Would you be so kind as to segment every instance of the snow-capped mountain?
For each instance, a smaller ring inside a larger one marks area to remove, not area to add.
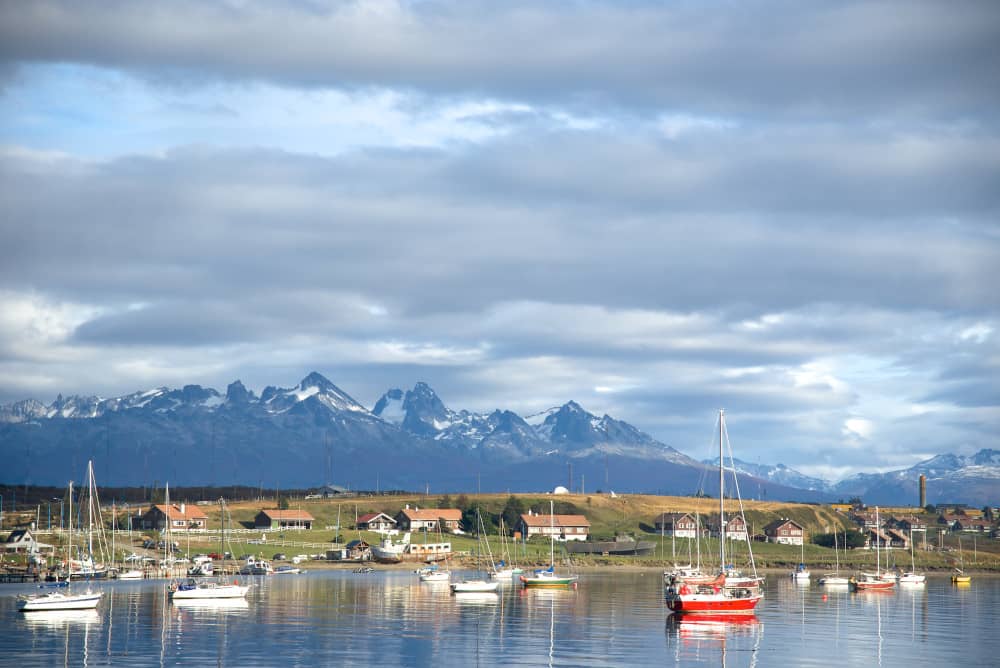
[[[355,488],[469,490],[474,481],[484,491],[550,489],[557,484],[579,489],[611,489],[672,494],[711,493],[712,476],[704,490],[695,489],[707,467],[623,421],[591,413],[574,401],[526,417],[501,408],[485,414],[449,408],[429,385],[420,381],[411,390],[389,389],[370,411],[319,373],[312,372],[291,388],[268,386],[259,396],[236,380],[223,393],[194,384],[175,389],[161,387],[112,398],[60,395],[49,405],[30,399],[0,407],[0,483],[61,485],[79,477],[87,459],[93,459],[107,485],[147,485],[157,480],[190,485],[272,482],[275,486],[311,486],[333,481]],[[940,455],[906,470],[880,475],[860,475],[831,486],[782,466],[761,466],[738,461],[738,471],[771,499],[819,501],[859,495],[869,503],[907,503],[915,497],[917,476],[927,474],[930,502],[995,500],[1000,478],[1000,451],[986,449],[970,457]]]
[[[919,476],[925,474],[927,485],[927,501],[931,504],[958,502],[979,504],[995,503],[1000,489],[1000,450],[984,449],[970,456],[942,454],[923,461],[910,468],[878,474],[861,473],[844,479],[830,488],[831,493],[844,497],[859,496],[867,503],[897,503],[902,499],[915,506],[919,501]]]
[[[733,464],[738,472],[757,478],[774,482],[791,487],[814,491],[828,491],[831,486],[829,482],[821,479],[808,476],[786,466],[780,463],[775,465],[755,464],[734,458]],[[718,467],[718,457],[704,460],[704,464],[714,467]],[[727,467],[731,464],[727,456],[725,462]]]

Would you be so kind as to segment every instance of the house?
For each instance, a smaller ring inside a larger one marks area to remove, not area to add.
[[[311,529],[314,518],[307,512],[300,510],[290,510],[264,509],[255,516],[254,523],[254,529],[271,529],[275,530],[288,529]]]
[[[804,531],[803,527],[794,521],[789,519],[780,519],[771,522],[765,526],[763,530],[768,542],[790,545],[803,545],[804,539]]]
[[[902,516],[893,518],[893,523],[895,527],[909,534],[915,532],[922,532],[926,533],[927,529],[927,521],[915,516]]]
[[[311,491],[305,498],[308,499],[315,499],[324,498],[324,499],[345,497],[355,495],[351,491],[343,487],[337,485],[327,484],[320,488]]]
[[[590,524],[586,517],[581,515],[543,515],[530,511],[526,514],[522,514],[517,529],[526,540],[536,535],[547,536],[553,535],[556,540],[567,541],[585,541],[589,534]]]
[[[29,554],[38,553],[52,553],[54,550],[54,546],[49,544],[38,542],[34,537],[29,529],[17,529],[10,533],[2,547],[4,552],[19,552],[23,551]]]
[[[367,561],[372,559],[371,547],[365,540],[359,539],[348,542],[343,549],[327,550],[327,559],[332,560]]]
[[[208,516],[197,507],[182,503],[178,505],[155,504],[139,518],[139,527],[143,530],[165,531],[169,524],[170,531],[203,530],[207,528]]]
[[[380,512],[378,513],[369,513],[359,516],[356,522],[356,528],[359,530],[365,530],[377,532],[384,532],[394,530],[396,526],[396,520],[384,513]]]
[[[746,541],[748,537],[747,524],[742,516],[735,515],[727,519],[726,524],[726,538],[732,540]],[[708,519],[709,537],[719,538],[719,529],[719,520],[718,515]]]
[[[909,539],[908,534],[904,533],[897,529],[891,528],[886,528],[883,532],[887,538],[889,548],[896,548],[907,549],[909,546]]]
[[[850,519],[856,523],[863,532],[868,529],[876,528],[875,514],[874,512],[860,511],[856,511],[850,514]]]
[[[873,528],[869,528],[864,532],[865,540],[865,545],[866,549],[873,549],[877,546],[882,549],[889,548],[891,538],[883,531]]]
[[[395,517],[396,525],[401,531],[417,531],[422,530],[435,531],[439,530],[453,532],[460,530],[460,525],[462,518],[462,511],[458,509],[421,509],[417,507],[411,508],[408,503]]]
[[[694,517],[686,513],[663,513],[654,520],[654,525],[657,531],[666,536],[670,536],[682,538],[693,538],[697,537],[697,522]]]

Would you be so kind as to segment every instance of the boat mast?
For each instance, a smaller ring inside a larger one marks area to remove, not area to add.
[[[67,586],[71,581],[72,540],[73,520],[72,508],[73,488],[73,482],[69,480],[69,495],[68,510],[69,516],[67,545],[66,566],[66,576]]]
[[[92,541],[93,519],[93,493],[94,479],[93,475],[92,460],[88,461],[88,556],[91,565],[90,570],[93,575],[93,552]]]
[[[550,565],[554,570],[554,503],[550,498]]]
[[[720,521],[720,567],[724,573],[726,567],[725,554],[725,526],[724,503],[724,478],[723,455],[724,431],[724,409],[720,409],[719,414],[719,495]]]

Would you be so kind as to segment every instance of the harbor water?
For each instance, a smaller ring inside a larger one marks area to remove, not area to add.
[[[497,594],[452,595],[447,585],[420,583],[416,575],[405,571],[377,571],[366,575],[345,571],[314,571],[303,575],[256,578],[246,601],[181,605],[167,600],[164,581],[111,582],[93,585],[107,592],[98,610],[81,612],[17,613],[15,594],[34,591],[32,585],[6,585],[0,588],[0,664],[21,668],[61,666],[302,666],[353,665],[406,666],[915,666],[919,665],[996,666],[1000,660],[1000,578],[980,576],[967,586],[952,586],[947,576],[929,576],[926,586],[885,593],[853,593],[812,583],[798,584],[783,574],[770,574],[758,613],[742,620],[674,618],[664,606],[661,575],[656,572],[608,569],[584,572],[576,590],[527,590],[508,584]]]

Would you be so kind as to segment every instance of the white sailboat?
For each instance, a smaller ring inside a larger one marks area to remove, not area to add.
[[[73,546],[72,533],[72,521],[70,521],[67,536],[66,560],[67,564],[65,581],[45,586],[52,589],[40,594],[18,596],[16,605],[18,612],[34,612],[56,610],[84,610],[97,608],[103,596],[103,592],[94,592],[88,587],[86,591],[76,594],[72,593],[69,564]],[[73,482],[69,482],[69,514],[72,519]]]
[[[419,575],[419,580],[422,582],[435,583],[450,582],[451,578],[451,573],[447,553],[445,555],[445,568],[431,568],[423,569]],[[439,541],[442,542],[440,520],[438,523]],[[410,534],[406,534],[407,542]]]
[[[508,565],[507,560],[511,558],[507,545],[507,538],[503,522],[503,518],[501,515],[499,525],[499,532],[501,544],[501,551],[500,560],[489,573],[489,577],[500,580],[508,580],[512,578],[516,575],[519,575],[524,571],[515,564]]]
[[[230,584],[225,576],[221,576],[216,580],[211,580],[188,578],[184,583],[172,582],[168,589],[169,595],[172,601],[193,600],[242,599],[246,597],[249,586],[240,584],[236,578]],[[220,522],[221,526],[220,539],[220,554],[225,554],[225,530],[226,510],[224,500],[220,498]]]
[[[849,585],[849,578],[840,575],[839,568],[839,554],[837,542],[837,533],[835,528],[834,533],[834,542],[836,565],[836,569],[835,573],[828,573],[819,579],[819,584],[829,586],[845,586]],[[846,547],[846,531],[845,533],[845,549]]]
[[[498,588],[500,583],[494,579],[492,581],[481,577],[477,578],[467,578],[461,581],[451,583],[450,587],[453,593],[457,594],[466,593],[484,593],[495,592]],[[491,567],[491,572],[495,572],[495,567],[489,547],[488,542],[482,538],[485,533],[485,529],[478,506],[477,509],[477,571],[479,571],[480,561],[482,557],[483,545],[485,542]]]
[[[911,529],[910,534],[911,570],[904,572],[899,575],[898,580],[899,584],[916,585],[921,585],[925,584],[926,578],[925,574],[916,572],[915,565],[915,560],[913,542],[913,534]]]
[[[812,575],[804,563],[804,544],[805,540],[803,535],[800,545],[800,562],[792,572],[791,575],[794,580],[798,582],[808,582]]]

